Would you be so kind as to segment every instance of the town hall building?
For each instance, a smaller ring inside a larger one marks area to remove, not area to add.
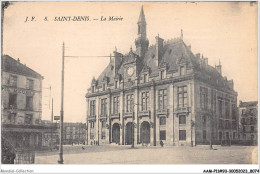
[[[199,144],[209,144],[211,140],[215,144],[219,143],[224,140],[228,140],[237,139],[238,135],[237,98],[237,93],[234,89],[233,80],[227,80],[227,78],[222,76],[222,65],[220,64],[213,67],[208,64],[208,59],[199,54],[193,54],[190,47],[184,43],[182,30],[180,37],[166,41],[158,35],[155,37],[156,41],[156,45],[149,45],[149,41],[147,37],[147,28],[144,11],[142,6],[137,25],[137,37],[135,41],[135,51],[131,48],[128,53],[120,53],[116,49],[110,59],[110,62],[97,79],[93,78],[91,85],[86,95],[87,109],[87,132],[86,136],[87,144],[105,144],[116,143],[121,145],[140,144],[145,144],[153,146],[158,146],[162,141],[165,145],[172,146],[191,146]]]

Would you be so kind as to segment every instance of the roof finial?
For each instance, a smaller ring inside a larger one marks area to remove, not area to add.
[[[219,58],[219,65],[221,65],[221,62]]]
[[[115,45],[115,52],[117,52],[117,47]]]
[[[143,7],[143,5],[142,5],[139,17],[138,22],[139,23],[143,22],[146,23],[145,18]]]
[[[132,46],[131,44],[130,51],[132,51]]]
[[[181,40],[183,40],[183,30],[181,28]]]

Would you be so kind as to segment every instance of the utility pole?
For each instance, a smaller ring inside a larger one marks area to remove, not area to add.
[[[52,137],[53,133],[52,128],[54,128],[53,123],[53,97],[52,99],[52,105],[51,118],[51,127],[52,125],[51,130],[51,147],[52,149],[53,141],[53,135]]]
[[[62,68],[61,85],[61,102],[60,119],[60,140],[59,145],[60,143],[59,152],[59,158],[58,162],[59,164],[63,164],[63,116],[64,112],[63,109],[64,93],[64,51],[65,53],[64,49],[65,45],[63,42],[62,51]]]

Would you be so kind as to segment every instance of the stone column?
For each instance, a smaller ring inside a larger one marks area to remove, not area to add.
[[[139,123],[138,119],[139,103],[139,91],[137,87],[134,91],[134,114],[135,112],[134,119],[135,126],[134,129],[134,145],[137,145],[138,141],[139,133]]]
[[[124,140],[125,135],[124,137],[124,117],[123,119],[124,111],[124,93],[123,89],[120,93],[120,102],[119,100],[120,104],[120,121],[121,125],[120,130],[120,137],[121,143],[123,146],[125,141]]]
[[[155,112],[155,95],[154,91],[155,91],[154,83],[153,82],[151,87],[150,94],[150,118],[152,119],[150,119],[153,124],[151,125],[150,130],[150,145],[152,146],[156,146],[156,129],[155,125],[156,127]]]

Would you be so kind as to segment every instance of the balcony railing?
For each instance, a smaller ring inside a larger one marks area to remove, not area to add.
[[[144,111],[139,111],[138,113],[138,117],[149,116],[150,116],[150,111],[148,110]]]
[[[123,116],[125,118],[132,117],[133,116],[133,112],[125,112]]]
[[[95,120],[96,119],[96,115],[88,115],[88,120]]]
[[[112,113],[110,117],[113,119],[121,118],[120,117],[120,113],[113,113],[113,115]]]
[[[156,112],[156,113],[159,118],[159,115],[166,115],[168,118],[169,111],[170,110],[166,108],[164,109],[158,109]]]

